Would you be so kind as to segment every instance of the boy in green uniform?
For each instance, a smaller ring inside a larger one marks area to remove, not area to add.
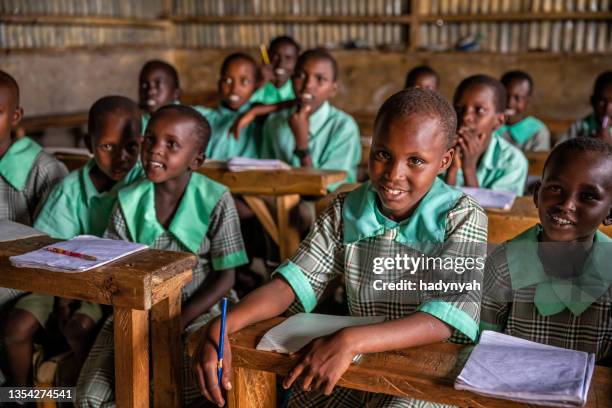
[[[181,92],[178,73],[172,65],[160,60],[150,60],[143,66],[139,75],[139,105],[143,112],[142,117],[141,130],[144,135],[151,114],[161,107],[170,104],[178,103]]]
[[[530,75],[522,71],[509,71],[502,76],[501,81],[505,87],[507,92],[507,106],[505,122],[496,132],[501,137],[519,148],[524,152],[531,151],[548,151],[550,148],[550,132],[543,122],[532,116],[526,116],[525,112],[530,103],[533,90],[533,81]]]
[[[262,69],[262,73],[266,81],[265,84],[254,93],[251,99],[251,103],[274,104],[295,99],[291,78],[300,52],[300,46],[292,37],[286,36],[280,36],[275,38],[270,42],[269,51],[270,64],[265,65]]]
[[[67,173],[66,167],[59,161],[42,151],[41,147],[29,138],[14,139],[11,134],[12,129],[18,125],[23,116],[23,109],[19,104],[19,86],[13,77],[4,71],[0,71],[0,220],[10,220],[27,225],[31,225],[37,208],[48,193]],[[0,315],[8,303],[20,296],[23,292],[6,288],[0,288]],[[4,358],[4,340],[0,344],[0,355]],[[4,383],[5,377],[0,370],[0,384]]]
[[[534,201],[538,209],[540,223],[500,246],[487,259],[483,290],[481,329],[501,331],[510,335],[533,341],[595,354],[598,364],[612,365],[612,339],[610,335],[612,328],[612,239],[597,229],[600,225],[612,225],[612,147],[597,139],[580,137],[572,139],[557,146],[551,153],[545,164],[543,177],[534,194]]]
[[[214,109],[201,107],[195,107],[209,122],[212,129],[212,135],[206,151],[206,158],[217,160],[228,160],[234,157],[242,157],[259,158],[261,145],[259,131],[259,124],[255,122],[251,123],[240,131],[239,135],[230,135],[230,129],[235,120],[251,108],[251,98],[255,89],[259,72],[255,60],[246,53],[234,53],[225,58],[222,64],[218,86],[221,101],[218,107]]]
[[[142,169],[138,162],[140,146],[140,114],[137,104],[128,98],[120,96],[110,96],[99,99],[90,109],[88,123],[88,147],[94,156],[82,169],[74,171],[66,177],[51,191],[38,215],[34,224],[35,228],[55,238],[67,240],[82,234],[101,236],[106,228],[111,210],[115,202],[118,190],[143,175]],[[7,340],[7,353],[15,385],[25,386],[31,383],[30,372],[33,348],[33,337],[41,328],[45,329],[50,316],[55,311],[58,316],[61,331],[74,354],[73,365],[61,374],[65,385],[74,385],[80,368],[86,357],[95,333],[95,326],[102,316],[102,310],[99,305],[89,302],[82,302],[33,293],[24,297],[17,302],[6,324]]]
[[[596,137],[612,145],[612,71],[607,71],[600,74],[596,79],[590,100],[593,112],[582,119],[577,120],[566,133],[561,136],[558,143],[560,143],[566,140],[578,137]]]
[[[263,135],[262,157],[280,159],[295,167],[310,167],[320,169],[328,169],[343,170],[347,172],[346,182],[356,182],[356,174],[361,155],[361,143],[359,129],[353,118],[330,104],[328,100],[336,94],[338,69],[335,59],[323,49],[313,49],[305,52],[300,56],[296,65],[293,81],[293,85],[297,100],[297,106],[281,110],[270,115],[264,124]],[[332,190],[343,182],[339,182],[329,188]]]
[[[446,175],[446,182],[451,185],[486,188],[496,190],[504,190],[512,192],[519,196],[523,194],[528,168],[528,162],[522,152],[511,144],[495,134],[495,130],[499,128],[504,121],[504,112],[506,105],[506,93],[502,84],[494,78],[484,75],[474,75],[463,80],[455,92],[453,100],[457,113],[458,121],[457,141],[453,162]]]
[[[227,188],[195,172],[203,163],[205,150],[210,136],[210,127],[204,118],[193,108],[179,105],[169,105],[159,109],[152,117],[144,136],[141,158],[146,177],[121,190],[109,221],[105,237],[148,244],[151,248],[194,253],[198,258],[198,264],[193,270],[193,279],[182,291],[181,327],[185,335],[198,328],[219,312],[218,302],[224,295],[236,300],[232,290],[234,282],[234,268],[247,262],[234,203]],[[84,365],[77,386],[77,405],[90,407],[107,406],[114,401],[114,365],[113,328],[114,320],[112,315],[104,324]],[[185,353],[183,383],[183,399],[186,406],[194,402],[198,394],[189,371]]]
[[[479,318],[480,292],[476,290],[452,296],[418,291],[406,294],[391,290],[378,293],[375,278],[397,282],[410,277],[410,272],[394,267],[386,269],[385,275],[376,275],[377,259],[420,256],[425,251],[445,259],[466,257],[483,258],[486,252],[487,219],[483,210],[469,197],[442,182],[437,176],[449,166],[452,160],[456,121],[452,107],[436,92],[419,88],[408,88],[391,97],[383,104],[376,118],[373,144],[369,159],[370,181],[350,193],[339,194],[321,216],[294,256],[277,269],[271,282],[252,292],[228,313],[226,327],[227,337],[249,325],[281,314],[288,309],[310,312],[321,299],[329,283],[340,276],[344,277],[350,314],[354,316],[386,316],[382,323],[351,327],[312,341],[305,349],[283,382],[285,389],[293,386],[290,404],[301,407],[320,406],[339,406],[406,407],[424,403],[404,398],[333,387],[357,354],[380,352],[438,342],[460,333],[472,341],[476,340]],[[220,389],[230,389],[231,357],[227,338],[221,385],[216,380],[217,348],[220,319],[215,319],[207,327],[193,358],[194,369],[199,379],[201,390],[208,399],[219,405],[224,403]],[[424,268],[413,271],[420,279],[428,273]],[[481,276],[482,269],[475,272]]]

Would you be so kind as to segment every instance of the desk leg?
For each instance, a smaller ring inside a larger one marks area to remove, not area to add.
[[[233,386],[232,390],[227,395],[227,399],[229,408],[276,408],[276,374],[268,372],[244,368],[234,368],[232,387]]]
[[[152,333],[153,378],[154,408],[182,407],[182,373],[181,369],[182,361],[182,350],[180,326],[181,300],[180,292],[171,293],[171,296],[154,305],[152,309]]]
[[[296,194],[284,195],[276,197],[278,224],[280,258],[281,262],[291,257],[296,251],[300,242],[300,235],[297,226],[292,225],[290,215],[297,207],[300,201],[300,196]]]
[[[136,407],[149,408],[149,332],[148,311],[131,309],[119,307],[114,307],[114,334],[115,356],[116,402],[118,407]]]

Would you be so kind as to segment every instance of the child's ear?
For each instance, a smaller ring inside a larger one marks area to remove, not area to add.
[[[534,203],[536,208],[538,208],[538,199],[539,191],[541,187],[541,181],[537,181],[534,186],[533,199]]]
[[[442,160],[442,164],[438,172],[439,174],[447,170],[450,166],[452,162],[454,156],[455,150],[454,148],[449,148],[444,154]]]
[[[190,163],[189,168],[190,170],[194,171],[200,168],[203,164],[205,160],[205,156],[204,152],[199,152]]]
[[[13,114],[11,120],[11,127],[13,127],[17,126],[23,117],[24,113],[24,111],[22,107],[19,106],[14,109]]]
[[[608,226],[612,225],[612,207],[611,207],[609,212],[605,219],[603,221],[603,225]]]

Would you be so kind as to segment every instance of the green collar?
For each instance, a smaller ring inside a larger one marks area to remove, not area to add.
[[[32,167],[37,156],[42,150],[41,146],[27,137],[23,137],[13,142],[0,161],[0,175],[15,189],[19,191],[23,190]]]
[[[175,237],[190,251],[197,254],[204,237],[208,229],[210,216],[212,212],[223,193],[227,191],[226,187],[198,173],[192,173],[190,180],[169,227],[168,231]],[[156,218],[154,185],[149,179],[144,179],[119,191],[119,202],[132,239],[136,242],[152,245],[165,230],[159,223]]]
[[[281,100],[287,100],[294,99],[295,97],[292,80],[288,79],[280,88],[277,88],[278,92],[279,95]]]
[[[529,116],[512,125],[503,125],[496,133],[502,135],[506,130],[510,135],[510,136],[514,141],[520,145],[524,144],[526,142],[534,136],[544,125],[541,121],[531,116]]]
[[[546,274],[538,255],[538,237],[542,226],[536,225],[508,242],[506,252],[513,291],[536,284],[536,290],[534,302],[540,314],[544,316],[554,315],[562,311],[567,307],[574,315],[578,316],[607,291],[612,279],[609,271],[612,260],[608,245],[601,245],[612,243],[612,239],[608,237],[600,231],[596,232],[593,245],[593,249],[586,261],[584,271],[581,275],[570,279],[561,279]]]
[[[437,177],[428,193],[422,198],[412,215],[407,219],[397,223],[385,217],[377,208],[377,195],[370,182],[365,183],[357,189],[349,193],[345,199],[342,211],[343,227],[343,242],[348,244],[383,234],[386,230],[398,228],[398,232],[394,240],[402,244],[424,250],[430,248],[429,244],[437,244],[445,242],[446,218],[448,211],[452,209],[463,193],[447,185]]]

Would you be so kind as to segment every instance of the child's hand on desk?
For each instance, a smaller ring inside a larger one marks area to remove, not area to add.
[[[192,358],[192,366],[196,377],[197,383],[203,395],[210,401],[222,407],[225,403],[221,389],[218,384],[217,371],[217,351],[220,329],[220,320],[217,318],[210,322],[206,329],[205,334],[201,339]],[[224,390],[231,390],[231,385],[230,379],[232,370],[231,367],[232,359],[230,343],[226,333],[226,337],[224,342],[224,346],[222,384]]]
[[[305,391],[309,391],[319,389],[329,396],[340,378],[349,367],[356,354],[353,350],[351,346],[354,342],[350,341],[346,331],[341,330],[331,335],[315,339],[302,349],[303,353],[299,363],[291,370],[283,382],[283,387],[287,389],[298,379],[300,379],[301,386]]]

